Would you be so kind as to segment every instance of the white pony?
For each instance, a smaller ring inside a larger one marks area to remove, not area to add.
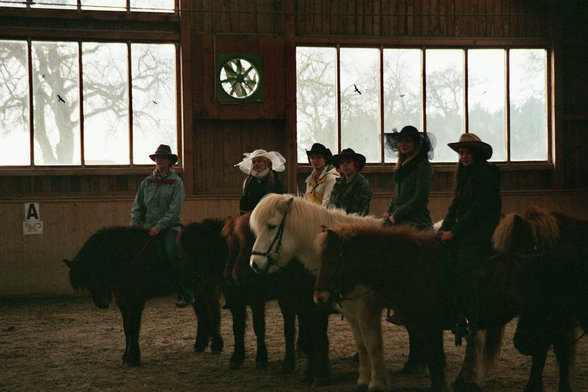
[[[318,250],[316,242],[317,235],[321,233],[324,227],[329,227],[336,223],[355,223],[364,222],[371,225],[382,225],[382,219],[371,217],[364,217],[353,214],[347,214],[342,210],[328,209],[298,197],[286,194],[269,194],[262,199],[253,211],[250,220],[250,226],[256,237],[250,262],[251,267],[258,273],[273,273],[288,264],[291,260],[296,259],[302,262],[307,270],[316,276],[318,269]]]
[[[323,230],[323,226],[330,227],[337,223],[362,223],[367,225],[382,226],[382,219],[373,217],[363,217],[352,214],[347,214],[341,210],[329,210],[298,197],[286,194],[269,194],[262,199],[253,211],[250,220],[250,226],[256,237],[250,261],[251,268],[258,273],[264,274],[273,273],[284,267],[292,260],[296,259],[302,262],[307,270],[316,277],[319,267],[319,252],[317,237]],[[350,322],[358,352],[368,350],[369,364],[360,363],[360,373],[357,384],[362,388],[369,382],[368,389],[388,390],[387,373],[384,366],[381,344],[382,339],[380,327],[375,327],[371,336],[362,336],[361,331],[356,331],[359,322]],[[473,385],[482,390],[486,365],[484,359],[485,331],[479,331],[467,339],[466,353],[461,370],[455,384],[463,386]],[[361,304],[343,300],[342,311],[348,321],[358,320],[361,316]]]

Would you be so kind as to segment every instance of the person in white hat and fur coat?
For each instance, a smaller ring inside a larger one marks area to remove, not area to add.
[[[285,164],[286,160],[279,152],[273,151],[269,152],[263,149],[257,149],[250,153],[244,153],[245,157],[241,162],[235,165],[243,172],[248,175],[243,183],[240,204],[240,210],[241,214],[252,211],[264,195],[270,193],[276,193],[280,194],[284,193],[284,186],[280,181],[277,172],[281,172],[285,170]]]

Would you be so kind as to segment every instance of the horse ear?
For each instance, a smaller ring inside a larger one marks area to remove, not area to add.
[[[294,197],[292,196],[282,203],[280,203],[279,208],[280,212],[284,213],[284,214],[288,212],[289,211],[294,200]]]
[[[71,269],[72,267],[72,261],[71,261],[67,259],[63,259],[63,261],[67,266],[67,267]]]

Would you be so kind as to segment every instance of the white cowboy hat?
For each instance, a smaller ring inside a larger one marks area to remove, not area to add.
[[[280,153],[276,151],[272,151],[268,152],[263,149],[257,149],[250,153],[244,153],[245,158],[241,162],[234,165],[234,166],[239,168],[242,172],[246,174],[250,174],[252,165],[252,159],[258,157],[264,157],[268,159],[272,162],[272,169],[278,172],[281,172],[285,170],[285,164],[286,160]]]

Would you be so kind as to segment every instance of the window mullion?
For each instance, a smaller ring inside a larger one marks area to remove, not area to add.
[[[511,161],[511,118],[510,95],[510,49],[506,49],[505,60],[505,119],[506,141],[506,161],[509,162]]]
[[[383,133],[385,132],[384,127],[385,122],[384,101],[384,61],[383,59],[384,55],[383,46],[380,46],[379,51],[380,56],[379,59],[379,73],[380,77],[379,84],[380,111],[380,133],[379,137],[380,157],[380,162],[383,163],[385,162],[384,149],[384,144]]]
[[[135,166],[134,165],[134,157],[133,153],[134,149],[133,126],[133,91],[132,86],[133,82],[132,77],[132,46],[130,41],[127,41],[127,70],[128,88],[127,86],[128,94],[128,114],[129,118],[128,122],[129,142],[129,162],[131,167]]]
[[[341,151],[342,147],[341,138],[341,91],[340,68],[340,45],[337,45],[336,50],[336,79],[337,101],[337,134],[337,154]]]
[[[422,102],[422,117],[423,131],[427,133],[427,113],[426,96],[427,92],[426,87],[426,46],[421,49],[421,66],[422,64],[421,73],[421,85],[422,91],[421,96]]]
[[[469,54],[467,47],[464,51],[464,78],[463,82],[464,94],[464,128],[465,132],[469,132],[469,75],[468,70],[469,58],[468,60]]]
[[[78,40],[78,71],[79,75],[78,80],[79,113],[80,121],[80,152],[81,166],[84,167],[85,165],[85,139],[84,116],[84,112],[83,75],[83,59],[82,42]]]
[[[34,102],[33,79],[32,49],[32,42],[29,38],[27,41],[27,55],[28,77],[29,97],[28,101],[29,107],[29,136],[30,166],[34,168],[35,162],[34,139],[35,132],[34,127]],[[27,2],[27,8],[29,5]]]

